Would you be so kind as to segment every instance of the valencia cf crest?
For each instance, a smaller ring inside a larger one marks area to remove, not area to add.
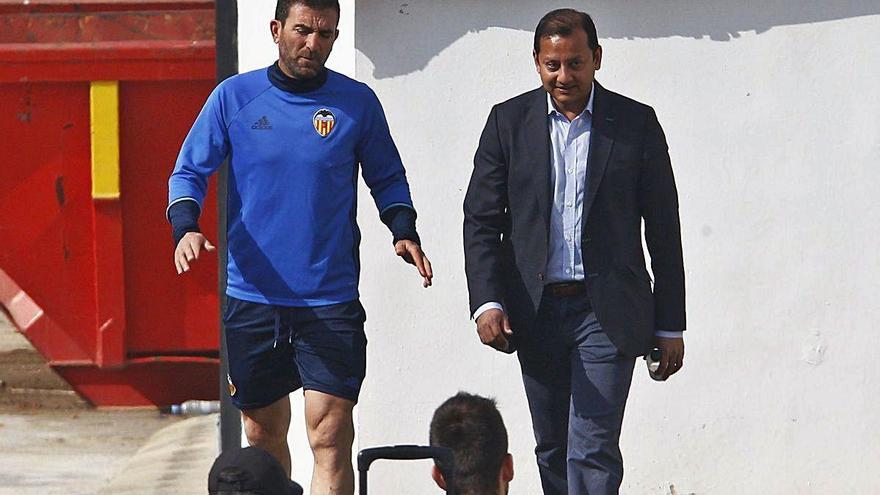
[[[328,136],[334,128],[336,119],[333,113],[329,109],[323,108],[315,113],[313,117],[313,124],[316,131],[323,137]]]

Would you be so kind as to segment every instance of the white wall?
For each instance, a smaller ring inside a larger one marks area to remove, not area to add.
[[[880,154],[880,99],[875,88],[880,71],[876,34],[880,28],[880,3],[873,1],[804,2],[785,0],[764,3],[711,1],[562,2],[435,0],[360,0],[355,21],[356,75],[378,92],[409,173],[425,248],[435,265],[436,286],[424,292],[415,273],[392,256],[389,238],[363,188],[360,221],[363,231],[361,288],[368,315],[369,357],[367,378],[359,408],[359,447],[396,443],[424,443],[432,409],[460,389],[496,396],[507,423],[517,470],[511,493],[539,493],[530,425],[516,359],[481,347],[468,317],[461,239],[461,204],[480,130],[491,105],[539,84],[530,59],[532,31],[540,16],[552,7],[572,5],[594,14],[605,53],[599,78],[607,87],[653,105],[666,131],[679,186],[687,278],[689,327],[685,370],[665,384],[651,382],[639,361],[621,441],[627,465],[623,494],[714,494],[875,494],[880,486],[880,402],[873,358],[880,315],[874,291],[880,266],[875,250],[880,212],[876,200]],[[379,464],[371,472],[376,493],[437,493],[428,478],[428,465]],[[242,67],[251,56],[242,43]]]

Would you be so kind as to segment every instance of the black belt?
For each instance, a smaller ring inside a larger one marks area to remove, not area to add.
[[[586,287],[584,283],[579,281],[574,281],[570,282],[564,282],[549,284],[545,286],[544,290],[553,296],[558,297],[568,297],[586,294]]]

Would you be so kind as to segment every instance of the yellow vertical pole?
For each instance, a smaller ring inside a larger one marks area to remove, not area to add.
[[[91,125],[92,195],[94,199],[118,199],[120,195],[119,136],[119,116],[118,81],[92,81],[90,89],[90,105]]]
[[[100,368],[111,368],[123,365],[125,360],[125,298],[123,246],[123,231],[120,195],[119,97],[118,81],[92,81],[90,88],[90,115],[92,191],[93,203],[95,247],[94,251],[97,330],[96,363]]]

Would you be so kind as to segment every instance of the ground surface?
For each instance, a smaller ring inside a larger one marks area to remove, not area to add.
[[[174,456],[177,444],[190,449],[196,444],[210,452],[213,435],[210,417],[183,424],[180,418],[160,414],[156,409],[93,409],[76,395],[44,362],[23,336],[15,332],[4,314],[0,310],[0,494],[61,494],[130,493],[124,487],[136,463],[147,469],[137,475],[143,480],[154,474],[158,483],[164,475],[166,483],[178,482],[190,475],[186,472],[187,463],[181,459],[165,459]],[[202,464],[211,465],[212,452],[199,454],[194,483],[202,487],[208,470]],[[153,461],[132,462],[136,453]],[[111,492],[106,490],[111,486],[120,488]],[[165,453],[157,457],[154,450]],[[153,493],[142,489],[141,493]]]

